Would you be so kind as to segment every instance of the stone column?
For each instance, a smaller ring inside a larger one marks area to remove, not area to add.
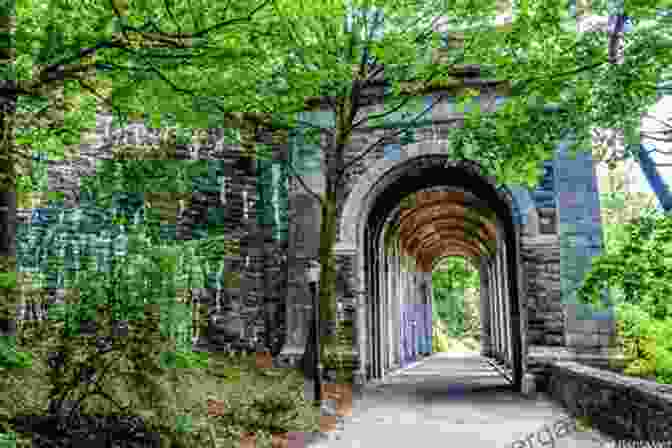
[[[395,365],[399,364],[398,353],[399,331],[399,280],[397,267],[398,263],[398,243],[395,242],[393,249],[391,260],[391,275],[393,288],[392,291],[390,317],[391,331],[391,345],[390,350],[392,362]]]
[[[501,326],[501,355],[504,361],[508,356],[507,352],[508,348],[507,332],[506,329],[508,322],[506,311],[505,295],[501,259],[501,252],[503,244],[504,244],[498,228],[498,242],[499,242],[495,256],[495,268],[498,281],[499,307],[502,325]]]
[[[385,320],[386,314],[387,288],[387,273],[385,272],[386,266],[386,258],[384,252],[381,257],[380,269],[381,271],[380,275],[382,295],[380,297],[379,308],[380,306],[379,315],[379,323],[380,343],[379,352],[380,370],[381,376],[384,376],[385,368],[385,354],[387,350],[386,341],[386,324]],[[382,246],[381,251],[382,253]]]
[[[388,341],[388,345],[386,353],[389,369],[394,363],[394,329],[395,327],[394,322],[396,318],[394,312],[395,306],[394,304],[395,300],[396,278],[395,280],[394,267],[395,260],[394,253],[394,249],[392,246],[388,258],[388,262],[389,294],[387,304],[387,316],[386,325]]]
[[[425,275],[425,339],[425,349],[427,354],[432,354],[431,339],[432,324],[431,315],[432,306],[430,290],[431,292],[431,272],[426,272]]]
[[[392,335],[392,331],[391,327],[392,321],[390,318],[390,303],[392,299],[392,261],[389,253],[385,253],[385,282],[386,286],[385,303],[385,364],[385,370],[389,370],[391,363],[390,351],[392,348],[392,344],[389,337]]]
[[[491,348],[491,355],[494,357],[498,347],[498,340],[499,336],[498,329],[499,325],[496,304],[496,298],[495,293],[496,283],[494,277],[494,273],[492,269],[491,259],[489,258],[485,260],[488,278],[488,301],[490,306],[491,328],[492,341]]]
[[[592,262],[592,257],[599,255],[602,250],[602,233],[599,194],[592,155],[590,149],[578,153],[575,159],[570,156],[568,143],[563,142],[557,147],[554,169],[555,192],[557,196],[557,211],[561,258],[560,262],[562,303],[564,308],[566,345],[575,348],[593,348],[608,345],[609,334],[613,334],[615,327],[613,316],[613,308],[602,312],[593,311],[592,306],[577,304],[575,291],[580,285]]]
[[[496,291],[499,320],[500,324],[499,329],[500,333],[499,340],[499,352],[500,360],[505,359],[506,353],[506,335],[505,331],[506,323],[506,316],[504,311],[503,288],[501,271],[499,263],[499,254],[501,250],[501,239],[493,261],[496,280],[497,278],[497,287]]]
[[[384,370],[385,337],[384,330],[384,319],[386,295],[386,291],[387,279],[385,273],[385,257],[381,245],[379,245],[379,273],[380,291],[378,305],[379,308],[378,313],[378,321],[379,343],[378,349],[379,371],[382,377]]]
[[[371,364],[373,371],[373,377],[378,377],[378,365],[379,361],[378,350],[379,346],[378,335],[378,315],[380,291],[380,284],[379,277],[380,271],[378,261],[377,252],[374,252],[375,247],[372,241],[367,242],[373,255],[372,273],[374,286],[373,286],[371,305],[372,305],[371,330],[371,343],[372,353]]]
[[[396,301],[397,307],[395,311],[396,315],[394,320],[397,324],[395,331],[396,342],[395,347],[397,354],[397,361],[400,366],[402,362],[401,336],[402,322],[401,323],[403,304],[402,287],[402,283],[400,267],[400,262],[401,250],[399,241],[397,241],[395,248],[395,269],[394,273],[396,281]]]
[[[358,369],[354,376],[353,381],[359,388],[364,385],[366,381],[366,365],[367,359],[366,350],[368,341],[367,334],[366,318],[367,294],[360,280],[360,289],[356,294],[356,298],[355,302],[357,319],[356,326],[358,353]]]
[[[408,276],[405,264],[404,266],[405,261],[401,261],[400,268],[400,278],[402,283],[401,298],[401,306],[403,319],[401,333],[402,336],[401,343],[403,347],[403,356],[406,358],[403,360],[407,362],[408,354],[407,339],[408,341],[408,328],[407,324],[408,316],[408,305],[409,301],[408,288]]]
[[[487,265],[485,260],[481,259],[480,268],[480,299],[481,321],[481,354],[484,356],[490,356],[491,352],[491,322],[488,279],[487,270]]]
[[[496,285],[492,268],[491,260],[488,258],[486,261],[486,266],[488,274],[488,299],[490,307],[491,337],[492,335],[491,344],[491,356],[494,357],[497,350],[499,334],[498,331],[499,325],[497,312],[495,291]]]
[[[511,299],[511,293],[509,285],[508,276],[509,267],[506,263],[506,243],[503,243],[500,253],[500,262],[503,288],[504,308],[504,313],[506,320],[506,324],[505,328],[506,334],[506,358],[510,368],[513,368],[513,355],[512,351],[513,347],[512,331],[511,324],[512,326],[511,305],[510,301]]]
[[[490,278],[492,279],[491,297],[493,304],[493,312],[495,327],[495,344],[494,357],[498,358],[501,351],[501,314],[499,308],[498,286],[498,281],[494,263],[494,256],[489,261]]]

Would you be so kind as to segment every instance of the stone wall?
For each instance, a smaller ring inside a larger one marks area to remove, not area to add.
[[[548,392],[553,399],[558,401],[576,417],[589,417],[591,425],[606,434],[618,440],[655,441],[672,441],[672,386],[656,384],[652,381],[628,377],[616,373],[579,364],[575,362],[564,361],[551,363],[549,370]]]
[[[239,249],[226,258],[221,284],[217,284],[218,273],[212,267],[205,287],[191,290],[201,338],[198,342],[199,347],[222,348],[214,339],[210,319],[215,314],[233,314],[238,320],[241,346],[269,345],[276,353],[284,342],[285,315],[284,308],[287,292],[287,241],[273,239],[269,234],[268,226],[258,221],[257,210],[258,185],[255,160],[244,155],[241,146],[225,143],[223,129],[196,130],[192,143],[175,145],[177,159],[204,160],[211,164],[207,178],[195,179],[192,191],[185,196],[182,208],[174,207],[175,214],[169,218],[176,240],[187,240],[206,237],[214,228],[238,242]],[[113,128],[111,115],[99,111],[96,128],[83,137],[78,153],[70,154],[61,161],[46,161],[49,191],[65,192],[65,208],[75,208],[79,206],[81,178],[95,176],[100,161],[114,159],[114,148],[120,145],[138,145],[159,144],[161,130],[148,128],[141,123],[133,123],[122,129]],[[17,210],[19,224],[29,225],[31,221],[31,209]],[[282,157],[282,145],[273,147],[275,158]],[[239,274],[230,282],[226,280],[232,274]]]
[[[527,329],[527,345],[560,346],[564,344],[563,306],[560,297],[560,252],[559,239],[557,235],[540,235],[533,238],[522,238],[521,249],[521,257],[524,267],[524,276],[526,295],[525,305],[527,309],[528,322]]]

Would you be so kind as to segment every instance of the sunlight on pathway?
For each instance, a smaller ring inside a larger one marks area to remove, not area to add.
[[[495,370],[486,359],[475,353],[439,353],[409,368],[394,372],[381,381],[367,385],[361,398],[353,400],[353,416],[347,419],[344,432],[338,435],[339,441],[335,437],[312,446],[341,448],[376,447],[396,448],[457,446],[470,448],[489,447],[534,448],[538,447],[571,448],[598,448],[604,446],[594,431],[567,431],[573,422],[559,405],[553,403],[544,397],[533,400],[527,399],[511,391],[508,381]],[[551,430],[544,430],[545,425]]]

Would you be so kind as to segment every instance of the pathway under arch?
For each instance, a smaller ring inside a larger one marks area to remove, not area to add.
[[[354,272],[360,297],[357,336],[360,358],[360,382],[384,377],[387,372],[431,354],[431,270],[434,262],[447,255],[467,256],[480,269],[482,284],[482,338],[483,354],[498,359],[509,369],[514,389],[520,390],[525,369],[524,320],[521,314],[520,232],[528,217],[522,216],[514,193],[508,188],[496,188],[492,178],[484,177],[477,163],[470,161],[450,161],[443,142],[422,142],[408,147],[398,160],[383,159],[367,170],[346,200],[342,215],[338,252],[351,251],[357,261]]]

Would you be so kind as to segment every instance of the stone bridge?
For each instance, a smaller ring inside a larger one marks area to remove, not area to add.
[[[543,360],[558,356],[571,359],[579,356],[585,361],[604,366],[615,327],[610,312],[598,313],[577,304],[571,293],[602,246],[599,199],[591,153],[587,150],[574,159],[567,155],[567,145],[558,146],[554,159],[545,163],[539,185],[534,191],[518,185],[496,185],[493,179],[484,176],[478,162],[450,160],[446,139],[422,138],[447,132],[441,125],[441,117],[436,118],[429,131],[418,128],[416,142],[405,145],[388,145],[367,159],[349,179],[339,206],[339,229],[336,256],[338,261],[339,299],[347,310],[352,308],[356,331],[355,351],[359,357],[359,382],[382,377],[388,372],[431,353],[431,268],[445,256],[465,256],[481,274],[481,342],[484,354],[498,359],[509,372],[516,389],[534,389]],[[290,252],[296,264],[317,255],[319,213],[316,202],[298,186],[289,196],[300,205],[298,223],[290,232]],[[288,339],[285,353],[299,351],[307,333],[300,317],[309,303],[298,293],[289,293],[287,308]],[[308,186],[319,193],[325,183],[317,169],[307,180]],[[355,135],[352,141],[365,143],[372,137]]]
[[[616,359],[610,351],[615,329],[612,310],[600,313],[576,303],[573,292],[602,246],[599,198],[590,148],[573,158],[567,154],[566,141],[556,147],[553,158],[544,163],[539,185],[532,190],[516,185],[496,185],[473,160],[451,160],[446,137],[456,117],[449,104],[434,111],[431,121],[415,128],[412,141],[391,143],[372,152],[352,168],[338,200],[337,285],[338,317],[354,325],[355,384],[364,385],[431,354],[431,270],[444,256],[464,256],[479,270],[481,281],[481,354],[497,361],[516,392],[531,394],[537,389],[551,390],[565,405],[579,412],[614,417],[608,423],[625,428],[626,433],[647,437],[669,435],[672,398],[625,380],[607,377]],[[318,203],[295,181],[278,174],[281,160],[299,149],[319,163],[321,151],[294,137],[284,141],[261,134],[257,138],[272,148],[272,160],[249,160],[239,146],[224,143],[222,129],[209,129],[198,143],[176,144],[176,158],[209,160],[209,178],[194,180],[193,192],[174,212],[175,220],[164,228],[178,240],[193,238],[205,226],[221,226],[240,249],[211,267],[205,287],[192,290],[195,328],[194,344],[221,349],[212,315],[235,321],[227,331],[254,348],[255,342],[271,349],[279,365],[295,364],[305,350],[312,305],[306,277],[307,261],[317,257],[320,215]],[[65,214],[79,207],[79,179],[95,175],[96,161],[112,157],[109,139],[122,143],[126,130],[111,131],[110,115],[99,114],[97,134],[80,148],[80,157],[48,162],[49,190],[65,192]],[[59,241],[66,245],[77,245],[82,256],[102,251],[113,254],[113,239],[99,240],[82,232],[77,241]],[[377,140],[384,130],[363,129],[352,136],[348,158]],[[317,193],[325,191],[322,171],[316,168],[303,176],[307,186]],[[135,143],[152,141],[157,132],[137,124],[131,129]],[[500,97],[484,86],[479,99],[485,110],[496,106]],[[328,114],[313,110],[302,118],[319,122],[334,120]],[[19,234],[29,226],[27,209],[19,212]],[[20,266],[30,248],[25,241],[17,246]],[[40,315],[25,305],[19,312],[20,319]],[[281,228],[278,212],[285,207],[289,229]],[[222,281],[223,275],[237,274],[237,281]],[[60,288],[57,275],[53,291]]]

